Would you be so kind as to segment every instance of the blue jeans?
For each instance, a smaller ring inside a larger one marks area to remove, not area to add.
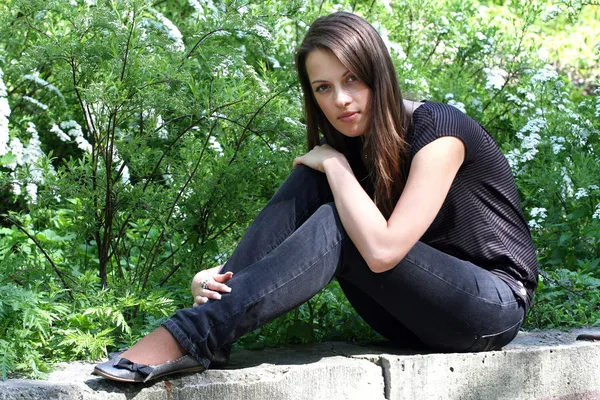
[[[207,367],[216,351],[233,343],[236,339],[305,302],[336,278],[349,301],[363,319],[382,335],[401,346],[451,352],[482,351],[501,348],[514,338],[523,322],[526,313],[523,305],[504,282],[493,274],[471,263],[443,253],[419,241],[397,266],[383,273],[373,273],[347,235],[340,221],[327,180],[324,174],[304,166],[297,166],[249,228],[223,270],[235,273],[228,284],[232,289],[231,293],[223,294],[221,300],[209,302],[199,307],[180,310],[163,324],[188,352]]]

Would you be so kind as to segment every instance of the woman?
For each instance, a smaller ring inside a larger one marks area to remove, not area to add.
[[[399,345],[436,351],[482,351],[501,348],[515,337],[525,318],[537,280],[536,256],[518,199],[511,170],[494,141],[480,125],[451,106],[431,102],[421,103],[403,100],[388,51],[374,28],[357,15],[340,12],[315,20],[296,55],[296,65],[304,94],[309,152],[293,161],[295,169],[252,224],[221,272],[219,268],[198,273],[192,284],[196,307],[179,311],[159,328],[123,354],[97,366],[94,372],[111,379],[126,381],[146,381],[174,372],[204,370],[212,362],[222,362],[234,340],[313,297],[335,277],[356,311],[378,332]]]

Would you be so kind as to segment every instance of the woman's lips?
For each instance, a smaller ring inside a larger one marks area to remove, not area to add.
[[[343,122],[351,122],[355,121],[358,117],[359,116],[359,112],[349,112],[341,115],[338,119]]]

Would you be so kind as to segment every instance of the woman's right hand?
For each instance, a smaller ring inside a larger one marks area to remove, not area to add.
[[[192,295],[194,298],[194,307],[205,304],[210,299],[217,300],[221,299],[221,293],[227,293],[231,292],[231,288],[225,284],[233,276],[232,272],[219,273],[222,265],[214,268],[198,272],[193,278],[191,286]],[[206,282],[205,284],[206,288],[203,288],[203,283]]]

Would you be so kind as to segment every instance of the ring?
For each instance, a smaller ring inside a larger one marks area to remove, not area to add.
[[[209,281],[207,279],[203,279],[201,283],[201,286],[203,290],[208,289]]]

